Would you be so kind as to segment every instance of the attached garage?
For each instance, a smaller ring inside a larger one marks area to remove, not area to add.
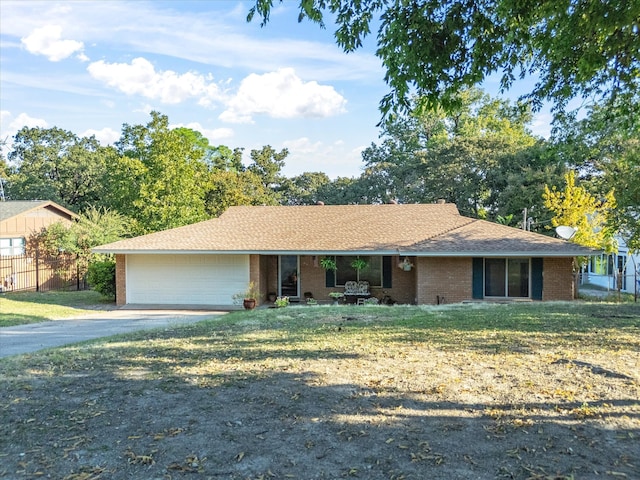
[[[126,300],[130,304],[197,305],[232,306],[232,294],[245,290],[249,279],[249,255],[189,254],[132,254],[126,256]]]

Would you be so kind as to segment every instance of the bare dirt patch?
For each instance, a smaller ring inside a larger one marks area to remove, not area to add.
[[[370,479],[547,479],[640,478],[640,310],[637,306],[580,305],[461,307],[434,309],[395,307],[290,308],[228,315],[221,324],[213,322],[60,349],[36,355],[0,361],[0,478],[111,479],[285,479],[365,478]]]

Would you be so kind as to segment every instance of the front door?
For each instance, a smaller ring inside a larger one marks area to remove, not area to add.
[[[300,298],[299,285],[299,257],[294,255],[280,255],[279,270],[279,295],[291,298]]]

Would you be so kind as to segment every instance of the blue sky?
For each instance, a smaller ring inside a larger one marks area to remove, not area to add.
[[[335,43],[331,23],[325,31],[310,22],[297,23],[297,0],[277,5],[266,28],[260,28],[259,21],[245,22],[251,1],[60,1],[0,0],[0,138],[9,139],[23,126],[58,127],[82,135],[94,135],[105,145],[118,139],[123,124],[146,124],[153,109],[167,115],[172,126],[186,126],[202,132],[212,144],[256,149],[268,144],[278,150],[287,147],[290,153],[283,173],[290,176],[307,171],[323,171],[331,177],[359,175],[362,169],[361,150],[378,141],[379,101],[388,91],[380,62],[375,56],[375,33],[368,38],[363,49],[346,55]],[[531,128],[535,134],[548,135],[550,114],[543,112],[537,115]],[[497,82],[485,82],[484,89],[496,96]]]

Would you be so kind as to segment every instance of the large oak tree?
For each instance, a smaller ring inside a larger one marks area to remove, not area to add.
[[[306,18],[323,26],[327,17],[336,23],[335,39],[346,52],[356,51],[373,28],[377,28],[377,54],[386,70],[385,79],[392,91],[382,99],[381,108],[385,114],[397,107],[409,108],[413,94],[418,94],[430,107],[441,106],[448,108],[457,103],[456,94],[464,88],[478,84],[491,75],[498,74],[503,90],[511,87],[517,78],[529,75],[537,76],[538,80],[528,97],[538,106],[542,100],[552,100],[559,109],[575,96],[603,96],[608,98],[632,94],[640,85],[640,0],[613,1],[591,0],[299,0],[299,22]],[[248,15],[248,21],[257,15],[265,25],[274,6],[274,0],[256,0]]]
[[[44,199],[54,201],[77,212],[82,211],[92,205],[100,205],[105,195],[105,178],[107,165],[114,160],[116,155],[113,148],[100,146],[95,137],[79,137],[73,133],[56,127],[50,128],[34,128],[24,127],[15,135],[11,150],[8,155],[9,163],[5,196],[11,200],[27,200]]]
[[[109,166],[111,175],[109,185],[110,203],[113,208],[134,220],[133,227],[136,233],[147,233],[197,222],[206,218],[204,189],[208,176],[208,169],[205,160],[207,149],[202,136],[189,134],[188,129],[170,129],[168,117],[157,112],[151,112],[151,120],[145,125],[124,125],[121,137],[115,146],[121,156]]]
[[[492,98],[476,89],[463,91],[459,96],[461,106],[447,113],[443,110],[434,111],[417,108],[407,115],[392,115],[384,125],[381,143],[372,145],[363,151],[365,171],[357,185],[369,202],[385,202],[396,199],[402,203],[431,202],[442,199],[456,204],[462,213],[469,216],[494,218],[512,215],[519,218],[524,207],[535,216],[546,216],[542,200],[542,185],[560,181],[565,171],[563,166],[548,150],[544,141],[535,138],[528,129],[530,114],[505,101]]]

